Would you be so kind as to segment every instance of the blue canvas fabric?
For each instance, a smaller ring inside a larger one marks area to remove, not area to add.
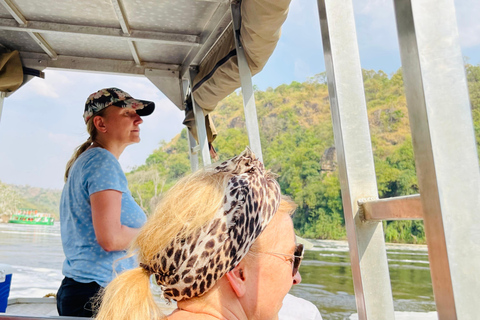
[[[82,283],[88,283],[94,281],[104,288],[114,277],[113,265],[116,260],[125,256],[126,251],[120,251],[106,252],[96,241],[92,220],[90,197],[93,193],[105,190],[117,190],[122,192],[121,217],[121,224],[133,228],[140,228],[146,221],[145,214],[133,199],[127,185],[127,180],[117,159],[108,150],[101,148],[92,148],[81,154],[71,168],[68,179],[64,187],[61,198],[60,209],[61,235],[63,247],[66,258],[63,265],[63,275]],[[136,266],[135,257],[117,261],[114,266],[117,273]]]

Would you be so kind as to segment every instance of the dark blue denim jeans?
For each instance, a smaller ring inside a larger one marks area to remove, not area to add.
[[[95,282],[85,283],[81,283],[65,276],[57,293],[57,309],[60,316],[90,317],[93,317],[94,313],[92,303],[96,297],[97,293],[103,288]]]

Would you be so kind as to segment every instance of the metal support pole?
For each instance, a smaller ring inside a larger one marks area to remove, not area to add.
[[[478,274],[480,267],[480,221],[479,217],[480,199],[480,174],[464,64],[460,46],[453,0],[424,0],[420,1],[402,0],[394,0],[409,115],[419,185],[423,208],[425,229],[428,247],[432,282],[439,319],[478,319],[480,312],[480,278]]]
[[[211,164],[211,161],[207,136],[205,121],[205,116],[202,108],[199,107],[195,102],[194,98],[192,93],[191,97],[192,101],[192,106],[194,111],[196,127],[197,131],[197,136],[199,143],[203,164],[205,166]],[[189,77],[190,89],[192,86],[194,77],[198,73],[194,70],[190,69]]]
[[[187,129],[189,148],[189,153],[191,168],[192,172],[194,172],[198,170],[198,152],[199,146],[197,145],[195,140],[189,129]]]
[[[6,96],[6,93],[4,92],[0,92],[0,121],[1,123],[1,119],[3,108],[4,100]]]
[[[198,170],[198,152],[197,148],[200,148],[197,145],[195,140],[189,129],[187,127],[187,136],[189,148],[189,156],[191,167],[192,172],[194,172]],[[189,80],[182,80],[181,85],[182,83],[182,101],[185,101],[190,92]]]
[[[325,61],[338,162],[344,213],[348,239],[358,316],[362,320],[371,319],[394,320],[394,310],[382,222],[361,220],[357,200],[364,198],[378,198],[378,194],[370,136],[367,111],[357,41],[352,0],[318,0],[319,11]]]
[[[234,0],[231,5],[232,18],[234,27],[235,41],[237,55],[237,59],[241,84],[247,133],[250,147],[260,161],[263,161],[263,158],[258,123],[251,72],[247,62],[245,52],[241,40],[240,30],[241,24],[241,12],[240,3]]]

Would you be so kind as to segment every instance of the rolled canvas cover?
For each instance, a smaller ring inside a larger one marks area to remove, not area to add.
[[[275,48],[280,37],[280,29],[287,16],[290,0],[243,0],[241,4],[241,39],[252,76],[256,74],[262,70]],[[204,111],[206,115],[215,109],[217,103],[241,86],[235,47],[233,28],[232,24],[225,32],[199,66],[199,72],[193,82],[193,94],[195,101]],[[190,127],[194,124],[183,122]],[[212,122],[207,120],[207,126]],[[188,113],[186,119],[189,118]]]
[[[21,59],[18,51],[11,51],[13,52],[4,53],[0,55],[0,92],[12,92],[18,89],[22,85],[23,81],[23,72]]]

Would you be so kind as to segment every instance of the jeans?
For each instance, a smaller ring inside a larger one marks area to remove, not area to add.
[[[95,282],[85,283],[81,283],[65,276],[57,293],[57,309],[60,316],[90,317],[93,317],[94,313],[93,307],[97,293],[103,288]]]

